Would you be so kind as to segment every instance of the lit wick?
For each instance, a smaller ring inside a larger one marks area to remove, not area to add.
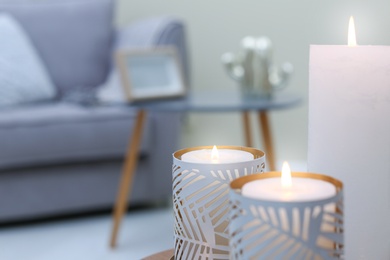
[[[281,184],[283,188],[291,187],[292,185],[291,171],[288,163],[285,161],[283,164],[282,169],[281,180]]]
[[[214,162],[218,162],[219,158],[219,155],[217,147],[214,145],[214,146],[211,153],[211,160]]]
[[[352,15],[349,20],[348,38],[348,45],[349,47],[353,47],[357,46],[356,37],[354,21],[354,19]]]

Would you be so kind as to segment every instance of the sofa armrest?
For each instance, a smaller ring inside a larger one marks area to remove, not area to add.
[[[118,30],[115,45],[115,49],[126,48],[149,48],[155,46],[162,46],[169,45],[173,46],[177,49],[184,75],[186,86],[190,86],[189,71],[189,65],[184,22],[180,19],[168,16],[163,16],[159,17],[151,18],[138,21],[125,28]]]

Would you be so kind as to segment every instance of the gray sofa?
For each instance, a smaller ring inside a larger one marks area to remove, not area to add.
[[[95,98],[98,87],[104,83],[112,69],[112,54],[115,48],[134,47],[148,47],[156,45],[174,45],[178,49],[187,81],[188,73],[185,38],[185,28],[180,20],[169,17],[159,17],[141,21],[121,30],[115,30],[112,22],[115,2],[108,0],[21,1],[0,1],[0,11],[10,13],[22,24],[45,63],[52,79],[58,89],[58,94],[55,100],[39,104],[28,104],[0,110],[0,223],[11,222],[71,213],[77,213],[110,208],[115,201],[123,158],[134,121],[135,111],[131,106],[115,106],[99,105]],[[171,196],[171,154],[177,147],[180,128],[180,114],[157,113],[149,114],[141,147],[141,154],[137,168],[133,192],[131,194],[131,204],[160,200]]]

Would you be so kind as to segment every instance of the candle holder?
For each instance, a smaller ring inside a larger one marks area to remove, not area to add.
[[[296,172],[292,173],[293,177],[311,178],[328,182],[334,185],[336,189],[336,194],[329,198],[311,201],[293,202],[272,201],[250,198],[242,195],[241,190],[244,184],[257,180],[268,178],[280,177],[280,172],[272,172],[259,175],[254,175],[238,178],[231,183],[230,198],[231,205],[229,231],[230,237],[231,257],[236,260],[243,259],[339,259],[343,257],[344,246],[343,241],[343,183],[329,176],[311,173]]]
[[[233,146],[219,146],[218,149],[229,149],[245,151],[254,154],[254,159],[250,161],[231,163],[222,163],[218,164],[208,163],[194,163],[181,160],[181,156],[187,152],[204,149],[212,149],[211,145],[180,150],[173,154],[173,205],[175,221],[174,231],[175,243],[175,259],[229,259],[229,241],[228,226],[229,222],[228,218],[229,206],[229,183],[236,178],[252,174],[264,172],[265,164],[265,155],[262,151],[252,148]]]

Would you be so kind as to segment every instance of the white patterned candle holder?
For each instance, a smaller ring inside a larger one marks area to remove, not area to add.
[[[325,181],[335,186],[336,192],[334,196],[325,199],[293,202],[264,200],[242,196],[242,187],[249,182],[271,178],[280,177],[280,172],[271,172],[258,175],[253,175],[235,179],[230,186],[230,204],[231,208],[229,230],[230,237],[231,259],[237,260],[256,259],[311,259],[315,260],[326,259],[343,259],[344,252],[343,233],[343,183],[329,176],[312,173],[293,172],[291,177],[307,178]]]
[[[264,172],[265,164],[265,155],[262,151],[252,148],[233,146],[219,146],[218,149],[229,149],[249,152],[254,155],[254,160],[232,163],[194,163],[181,160],[182,155],[188,152],[213,148],[210,146],[204,146],[179,150],[173,154],[173,205],[175,221],[174,233],[175,241],[175,259],[229,259],[229,236],[228,232],[229,192],[229,183],[236,178],[256,173],[260,173]]]

